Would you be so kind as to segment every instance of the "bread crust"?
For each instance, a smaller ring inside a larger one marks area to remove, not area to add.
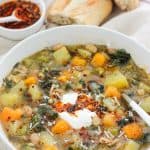
[[[68,24],[68,21],[65,20],[70,20],[69,24],[73,24],[74,23],[78,24],[93,25],[98,25],[102,23],[108,16],[111,13],[112,9],[112,5],[113,5],[111,0],[57,0],[49,7],[48,14],[48,20],[57,24]]]

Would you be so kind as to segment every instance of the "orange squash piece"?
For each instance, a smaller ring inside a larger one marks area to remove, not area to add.
[[[71,64],[73,66],[85,66],[86,64],[86,60],[81,58],[77,56],[76,56],[72,59]]]
[[[60,120],[56,121],[56,123],[51,129],[52,133],[56,134],[60,134],[64,133],[69,130],[71,130],[71,126],[64,120],[62,119],[58,119]]]
[[[43,148],[43,150],[58,150],[56,146],[54,145],[45,145]]]
[[[27,86],[29,86],[33,84],[36,84],[37,82],[37,78],[35,76],[31,76],[26,79],[24,80],[26,81],[24,81]]]
[[[101,67],[105,65],[106,61],[106,56],[102,53],[96,53],[93,58],[91,62],[91,64],[95,67]]]
[[[141,138],[143,134],[143,131],[141,126],[137,123],[133,123],[129,124],[126,124],[128,125],[124,126],[122,130],[123,130],[125,134],[128,138],[136,140]]]
[[[120,99],[121,97],[121,95],[119,91],[116,87],[110,86],[109,85],[106,89],[105,94],[106,97],[117,97],[115,98]]]
[[[13,121],[18,120],[21,118],[22,114],[22,113],[21,109],[12,110],[14,109],[7,107],[6,106],[0,114],[0,119],[5,122],[9,121]]]
[[[58,79],[59,81],[64,83],[71,79],[71,72],[69,71],[65,71],[62,73],[63,74],[59,76]]]
[[[116,126],[116,119],[115,115],[108,113],[110,114],[105,114],[102,120],[103,125],[106,127],[112,127]]]

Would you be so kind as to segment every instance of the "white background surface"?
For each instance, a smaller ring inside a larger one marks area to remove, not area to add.
[[[132,11],[128,12],[121,13],[120,11],[114,11],[112,15],[114,17],[110,17],[110,19],[103,25],[101,26],[111,29],[116,30],[125,34],[132,37],[133,38],[143,44],[150,49],[150,10],[150,4],[149,0],[145,0],[141,2],[140,7]],[[20,41],[11,41],[7,39],[0,37],[0,54],[1,56],[7,52],[12,47]],[[46,5],[48,6],[50,2],[54,1],[52,0],[45,0]]]

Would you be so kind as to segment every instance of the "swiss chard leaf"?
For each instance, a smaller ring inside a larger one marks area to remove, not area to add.
[[[109,54],[109,55],[111,59],[112,64],[116,65],[120,65],[121,66],[127,64],[130,59],[131,59],[131,55],[128,53],[123,49],[121,49],[117,50],[115,53]]]

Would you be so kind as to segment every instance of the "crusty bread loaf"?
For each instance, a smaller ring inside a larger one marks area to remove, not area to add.
[[[111,13],[112,9],[112,1],[110,0],[55,0],[51,6],[49,7],[48,14],[48,20],[54,23],[62,25],[71,24],[75,24],[98,25],[102,23],[108,16]]]

